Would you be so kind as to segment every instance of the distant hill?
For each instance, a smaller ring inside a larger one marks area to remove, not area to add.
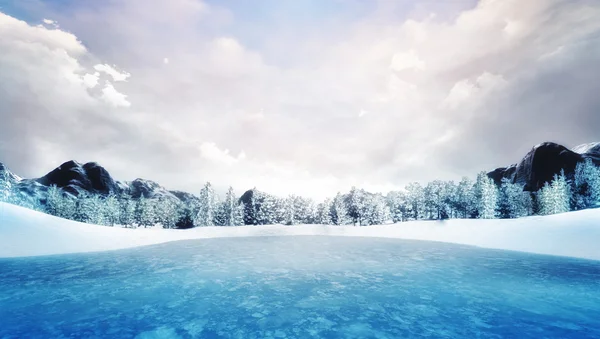
[[[573,176],[577,163],[581,162],[588,158],[592,159],[597,165],[600,165],[600,142],[580,145],[571,150],[561,145],[550,142],[546,142],[535,146],[517,163],[506,167],[498,168],[488,173],[488,176],[492,178],[498,185],[503,178],[508,178],[514,183],[518,183],[524,185],[526,191],[536,191],[542,187],[547,182],[551,181],[554,175],[559,173],[564,169],[566,176]]]

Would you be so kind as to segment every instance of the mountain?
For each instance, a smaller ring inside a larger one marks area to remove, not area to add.
[[[600,143],[596,143],[586,144],[575,147],[571,150],[561,145],[550,142],[546,142],[535,146],[517,163],[506,167],[498,168],[488,173],[488,176],[494,180],[496,184],[500,185],[502,178],[508,178],[514,183],[518,183],[524,185],[526,191],[536,191],[542,187],[547,182],[552,181],[554,175],[559,173],[564,169],[566,176],[573,176],[577,163],[581,162],[588,158],[592,159],[597,165],[600,165]]]
[[[34,180],[45,186],[55,185],[74,195],[78,195],[81,191],[98,194],[107,195],[112,193],[116,194],[120,192],[120,188],[110,175],[106,169],[96,163],[92,162],[82,165],[75,161],[68,161],[44,176]]]
[[[58,167],[40,178],[24,179],[11,172],[6,166],[0,163],[0,174],[6,172],[9,179],[19,192],[26,195],[43,199],[49,186],[55,185],[70,194],[77,196],[82,193],[106,195],[113,194],[130,194],[135,200],[143,196],[147,198],[164,198],[178,200],[184,202],[193,201],[199,199],[192,194],[179,191],[170,191],[153,181],[138,178],[129,182],[116,181],[105,168],[94,162],[82,164],[72,160],[62,164]]]

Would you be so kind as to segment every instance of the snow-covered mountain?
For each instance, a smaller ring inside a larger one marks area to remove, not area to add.
[[[511,179],[513,183],[517,183],[525,185],[525,190],[532,191],[536,191],[542,187],[546,182],[550,182],[553,178],[553,176],[563,170],[567,176],[573,175],[577,163],[581,162],[588,158],[593,160],[598,165],[600,165],[600,143],[593,143],[576,146],[571,150],[561,145],[551,142],[546,142],[534,146],[518,163],[505,167],[498,168],[488,174],[498,185],[504,177]]]
[[[13,186],[22,194],[34,197],[43,198],[49,186],[54,185],[75,196],[82,193],[106,195],[113,194],[129,194],[136,199],[142,196],[149,198],[162,198],[175,199],[186,202],[197,198],[193,194],[179,191],[171,191],[153,181],[138,178],[132,181],[116,181],[105,168],[94,162],[82,164],[72,160],[63,164],[40,178],[24,179],[9,170],[4,164],[0,163],[0,174],[6,173]]]

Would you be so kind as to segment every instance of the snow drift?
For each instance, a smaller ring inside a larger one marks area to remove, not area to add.
[[[384,237],[448,242],[490,248],[600,260],[600,209],[594,209],[548,216],[536,216],[517,219],[501,220],[478,220],[418,221],[387,225],[358,227],[350,226],[303,225],[291,226],[274,225],[270,226],[207,227],[184,230],[150,229],[127,229],[85,224],[59,218],[10,204],[0,203],[0,257],[30,256],[114,250],[179,240],[227,237],[313,235],[342,236]]]

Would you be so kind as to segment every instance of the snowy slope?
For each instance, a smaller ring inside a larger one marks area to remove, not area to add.
[[[363,227],[310,225],[292,226],[274,225],[270,226],[208,227],[185,230],[143,229],[127,229],[90,225],[62,219],[9,204],[0,203],[0,257],[28,256],[113,250],[178,240],[223,237],[301,235],[357,236],[413,239],[439,241],[493,248],[600,260],[600,209],[582,211],[542,217],[538,216],[511,220],[476,220],[420,221],[388,225]]]

